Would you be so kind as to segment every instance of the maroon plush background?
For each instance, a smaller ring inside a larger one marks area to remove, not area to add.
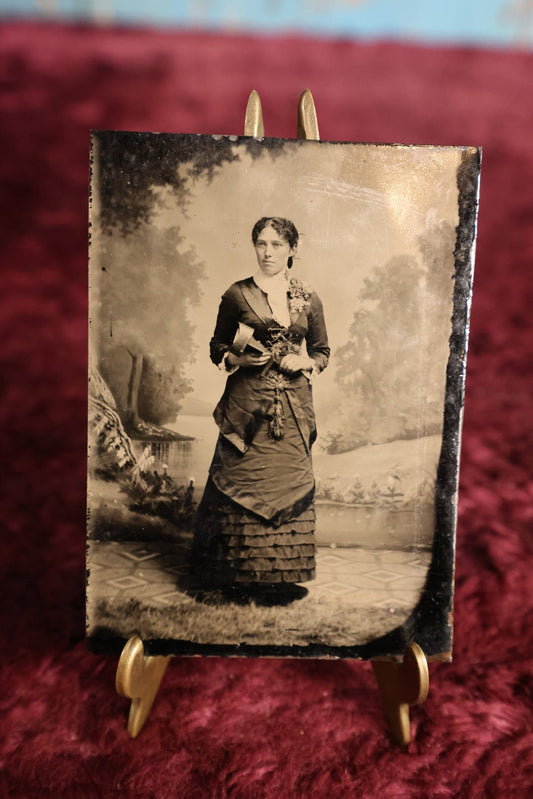
[[[531,414],[533,214],[533,54],[296,39],[275,39],[12,24],[2,29],[0,120],[2,269],[1,356],[1,404],[3,515],[0,627],[3,636],[1,661],[0,795],[19,797],[215,797],[219,799],[329,797],[531,797],[533,763],[532,588],[532,435]],[[172,662],[146,729],[136,742],[125,735],[127,702],[114,694],[115,658],[90,655],[84,645],[84,563],[87,199],[89,128],[111,128],[189,132],[241,133],[247,95],[254,86],[262,96],[267,135],[294,136],[297,98],[306,85],[313,90],[323,139],[481,145],[484,149],[478,252],[465,416],[457,558],[455,662],[431,666],[430,697],[412,712],[414,740],[407,755],[393,746],[385,729],[370,666],[366,663],[176,659]]]

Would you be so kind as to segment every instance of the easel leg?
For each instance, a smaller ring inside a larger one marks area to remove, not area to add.
[[[395,741],[402,746],[407,746],[410,741],[410,731],[409,706],[423,703],[427,697],[429,688],[429,675],[427,661],[422,649],[415,643],[411,643],[405,650],[403,664],[387,661],[372,660],[372,665],[381,695],[384,715]]]
[[[116,690],[119,695],[132,699],[127,728],[132,739],[138,736],[149,714],[167,666],[171,657],[145,657],[143,642],[135,636],[128,640],[121,654],[116,674]]]

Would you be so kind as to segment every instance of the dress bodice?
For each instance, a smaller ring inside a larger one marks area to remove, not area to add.
[[[218,365],[233,342],[239,323],[243,323],[254,329],[254,337],[268,347],[286,345],[286,352],[297,352],[305,338],[308,355],[314,360],[317,371],[321,371],[327,364],[330,352],[321,302],[315,292],[309,291],[306,301],[289,304],[291,324],[287,327],[282,326],[273,318],[266,294],[256,285],[251,277],[232,284],[222,297],[214,333],[210,343],[211,358]]]

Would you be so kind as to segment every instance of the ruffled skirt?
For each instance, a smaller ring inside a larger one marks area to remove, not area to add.
[[[311,443],[308,439],[312,406],[310,387],[304,376],[288,382],[292,388],[281,393],[284,422],[284,434],[280,440],[273,440],[269,430],[271,415],[266,411],[255,413],[253,438],[245,452],[239,451],[223,434],[219,435],[205,491],[199,507],[192,552],[192,569],[205,584],[219,585],[243,584],[286,584],[304,582],[315,577],[315,535],[314,482],[310,449]],[[249,388],[259,409],[268,385],[257,380]],[[273,406],[269,399],[265,406]]]
[[[315,513],[312,492],[297,503],[291,511],[278,521],[267,521],[233,502],[220,492],[210,477],[199,510],[192,554],[193,572],[207,585],[299,583],[315,578]]]

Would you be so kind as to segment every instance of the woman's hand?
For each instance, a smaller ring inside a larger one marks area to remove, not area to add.
[[[282,358],[279,365],[281,370],[289,374],[295,374],[300,371],[312,370],[314,363],[312,359],[307,356],[298,355],[293,353],[289,353]]]
[[[240,367],[260,367],[265,365],[270,359],[270,355],[267,353],[262,354],[246,353],[246,352],[239,355],[229,352],[226,358],[226,363],[233,367],[239,366]]]

